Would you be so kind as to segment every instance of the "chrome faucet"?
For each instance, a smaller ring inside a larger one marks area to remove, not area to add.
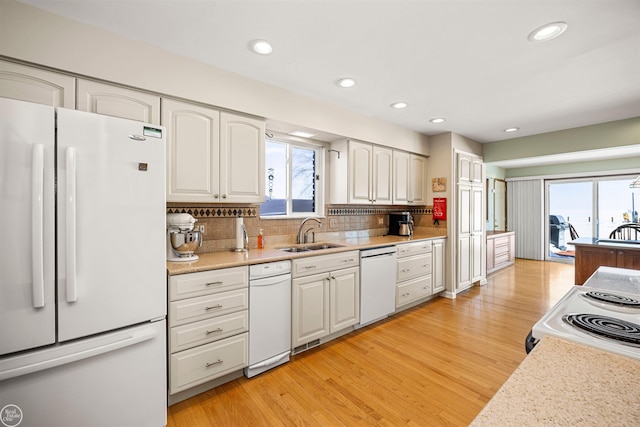
[[[314,227],[311,227],[306,230],[303,236],[303,228],[306,222],[310,220],[316,221],[319,225],[318,228],[322,228],[322,223],[319,219],[312,217],[306,217],[302,222],[299,228],[297,240],[298,245],[299,244],[304,243],[308,243],[308,234],[312,229],[313,231]],[[315,233],[313,233],[313,239],[315,243]]]

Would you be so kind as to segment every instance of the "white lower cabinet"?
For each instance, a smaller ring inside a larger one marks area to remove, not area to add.
[[[249,328],[248,299],[248,267],[244,266],[197,273],[169,276],[169,303],[168,314],[169,336],[169,392],[170,396],[231,373],[240,371],[248,365],[248,332]]]
[[[357,251],[305,258],[293,261],[292,302],[292,347],[294,351],[298,347],[353,326],[359,322],[359,292],[360,288],[359,277],[359,255]],[[324,270],[318,273],[313,273],[318,270]]]
[[[445,239],[437,239],[398,244],[397,261],[396,296],[396,309],[408,308],[410,304],[445,290]]]

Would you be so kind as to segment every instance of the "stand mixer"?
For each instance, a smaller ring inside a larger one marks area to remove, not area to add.
[[[167,261],[190,262],[196,261],[200,258],[193,253],[202,245],[202,233],[194,229],[194,225],[197,219],[190,215],[183,212],[178,214],[167,214]]]

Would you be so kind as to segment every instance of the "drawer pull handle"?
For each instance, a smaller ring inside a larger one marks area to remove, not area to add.
[[[403,293],[402,296],[405,297],[410,295],[410,293]]]
[[[222,304],[217,304],[213,306],[209,306],[205,307],[205,310],[209,310],[222,308]]]
[[[209,334],[221,332],[224,330],[222,328],[218,328],[214,330],[208,330],[206,331],[206,335],[211,335]]]
[[[223,361],[219,359],[217,361],[209,363],[206,363],[206,368],[207,368],[218,365],[223,363]]]
[[[354,262],[354,259],[352,258],[348,259],[346,259],[342,261],[346,263],[349,262]]]
[[[206,284],[206,286],[218,285],[223,284],[223,281],[214,281],[216,282],[211,282]]]
[[[308,265],[310,266],[305,266],[304,269],[313,269],[317,267],[314,265]]]
[[[400,271],[404,272],[408,272],[411,270],[409,269],[404,269]]]

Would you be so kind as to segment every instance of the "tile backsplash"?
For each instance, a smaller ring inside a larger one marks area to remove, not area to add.
[[[302,219],[261,219],[259,213],[259,205],[228,206],[224,205],[200,205],[181,203],[167,203],[167,213],[189,213],[197,219],[197,224],[205,226],[202,246],[197,252],[202,253],[229,250],[235,247],[235,218],[242,216],[249,236],[249,249],[257,248],[257,236],[262,228],[266,245],[271,246],[295,244]],[[360,237],[385,235],[388,231],[388,212],[393,211],[408,211],[412,214],[416,228],[435,228],[446,229],[446,221],[440,221],[440,225],[434,225],[432,218],[432,206],[388,206],[364,207],[352,205],[326,205],[321,229],[316,229],[316,241],[324,241]]]

